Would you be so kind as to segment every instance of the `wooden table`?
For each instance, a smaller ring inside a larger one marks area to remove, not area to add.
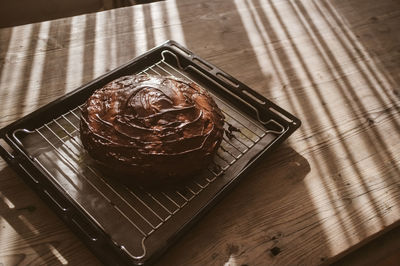
[[[303,126],[271,155],[265,159],[226,197],[160,259],[159,265],[289,265],[300,264],[313,265],[331,261],[360,246],[399,223],[400,217],[400,2],[396,0],[334,0],[330,1],[242,0],[171,0],[0,30],[0,128],[8,124],[168,39],[174,39],[302,119]],[[0,159],[0,264],[96,265],[100,263],[82,243],[8,166]]]

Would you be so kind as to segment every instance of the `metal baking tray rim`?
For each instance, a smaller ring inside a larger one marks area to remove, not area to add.
[[[277,138],[268,146],[272,146],[281,142],[297,129],[301,124],[300,120],[274,104],[221,70],[209,63],[198,57],[185,48],[173,41],[167,41],[167,42],[150,50],[145,54],[118,68],[105,74],[83,86],[65,95],[32,113],[13,123],[0,130],[0,137],[4,139],[9,146],[13,149],[17,156],[9,152],[0,145],[0,155],[21,175],[27,177],[28,182],[39,192],[46,201],[53,199],[50,204],[57,209],[57,212],[70,226],[73,219],[78,220],[78,227],[85,214],[78,211],[73,214],[73,218],[69,217],[69,210],[76,207],[74,202],[65,202],[59,203],[60,197],[54,195],[57,194],[51,186],[55,186],[59,193],[63,191],[57,184],[49,184],[47,180],[43,180],[36,176],[40,174],[46,176],[46,173],[31,164],[31,159],[27,154],[22,145],[18,142],[14,132],[19,126],[52,109],[53,107],[66,102],[69,98],[81,93],[94,84],[104,80],[105,77],[110,77],[114,74],[142,60],[146,60],[146,57],[162,48],[179,53],[187,59],[191,64],[187,65],[187,69],[196,67],[195,70],[205,77],[218,78],[219,87],[220,85],[231,94],[238,95],[247,105],[250,101],[250,106],[256,106],[256,117],[262,123],[259,115],[258,110],[265,108],[271,108],[276,115],[275,110],[282,119],[290,121],[282,134]],[[173,235],[169,241],[173,242],[196,221],[227,192],[234,186],[231,185],[238,182],[241,177],[268,151],[269,147],[266,147],[249,161],[245,167],[238,173],[237,177],[226,184],[210,199],[208,203],[201,208],[196,215],[179,229],[177,234]],[[103,243],[114,240],[108,238],[108,235],[106,233],[95,239],[88,235],[92,242]],[[130,253],[119,243],[114,242],[115,249],[114,254]],[[104,232],[99,224],[89,224],[88,227],[96,227]],[[209,69],[206,69],[202,66],[198,67],[194,61],[199,61]],[[60,208],[63,204],[67,205],[72,203],[72,207]],[[141,264],[144,261],[137,261],[133,263]],[[76,231],[83,231],[78,228],[72,228]],[[89,246],[93,251],[93,245],[89,244]],[[130,254],[131,259],[136,256]],[[164,251],[160,249],[157,253]],[[221,74],[223,79],[219,78]],[[128,261],[122,260],[123,263]]]

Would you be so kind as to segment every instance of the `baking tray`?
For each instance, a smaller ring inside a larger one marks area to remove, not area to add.
[[[150,50],[145,54],[75,90],[0,130],[1,143],[0,154],[15,170],[55,211],[83,240],[105,265],[139,265],[152,262],[186,231],[230,189],[239,181],[252,166],[295,131],[301,124],[300,120],[212,64],[202,59],[174,41],[167,42]],[[82,105],[94,90],[121,76],[135,73],[144,73],[156,75],[173,76],[193,81],[209,91],[223,112],[226,118],[224,139],[212,163],[199,174],[179,185],[163,189],[126,186],[103,174],[96,169],[96,165],[83,149],[79,136],[79,122]]]

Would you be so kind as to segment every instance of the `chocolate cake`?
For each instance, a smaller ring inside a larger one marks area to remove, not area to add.
[[[196,84],[172,77],[166,77],[146,75],[132,75],[119,78],[111,82],[94,92],[85,103],[81,116],[80,132],[82,142],[89,155],[96,160],[108,174],[129,183],[152,184],[174,183],[192,175],[196,172],[207,167],[220,144],[223,136],[224,117],[221,111],[208,93]]]

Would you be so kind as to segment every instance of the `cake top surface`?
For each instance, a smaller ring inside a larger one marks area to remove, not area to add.
[[[185,154],[203,148],[207,140],[216,129],[222,129],[224,117],[210,95],[203,89],[194,83],[170,77],[166,77],[146,75],[133,75],[119,78],[109,83],[94,93],[88,100],[82,117],[88,125],[91,132],[98,137],[100,142],[111,147],[128,147],[136,151],[136,157],[147,154],[162,155]]]

